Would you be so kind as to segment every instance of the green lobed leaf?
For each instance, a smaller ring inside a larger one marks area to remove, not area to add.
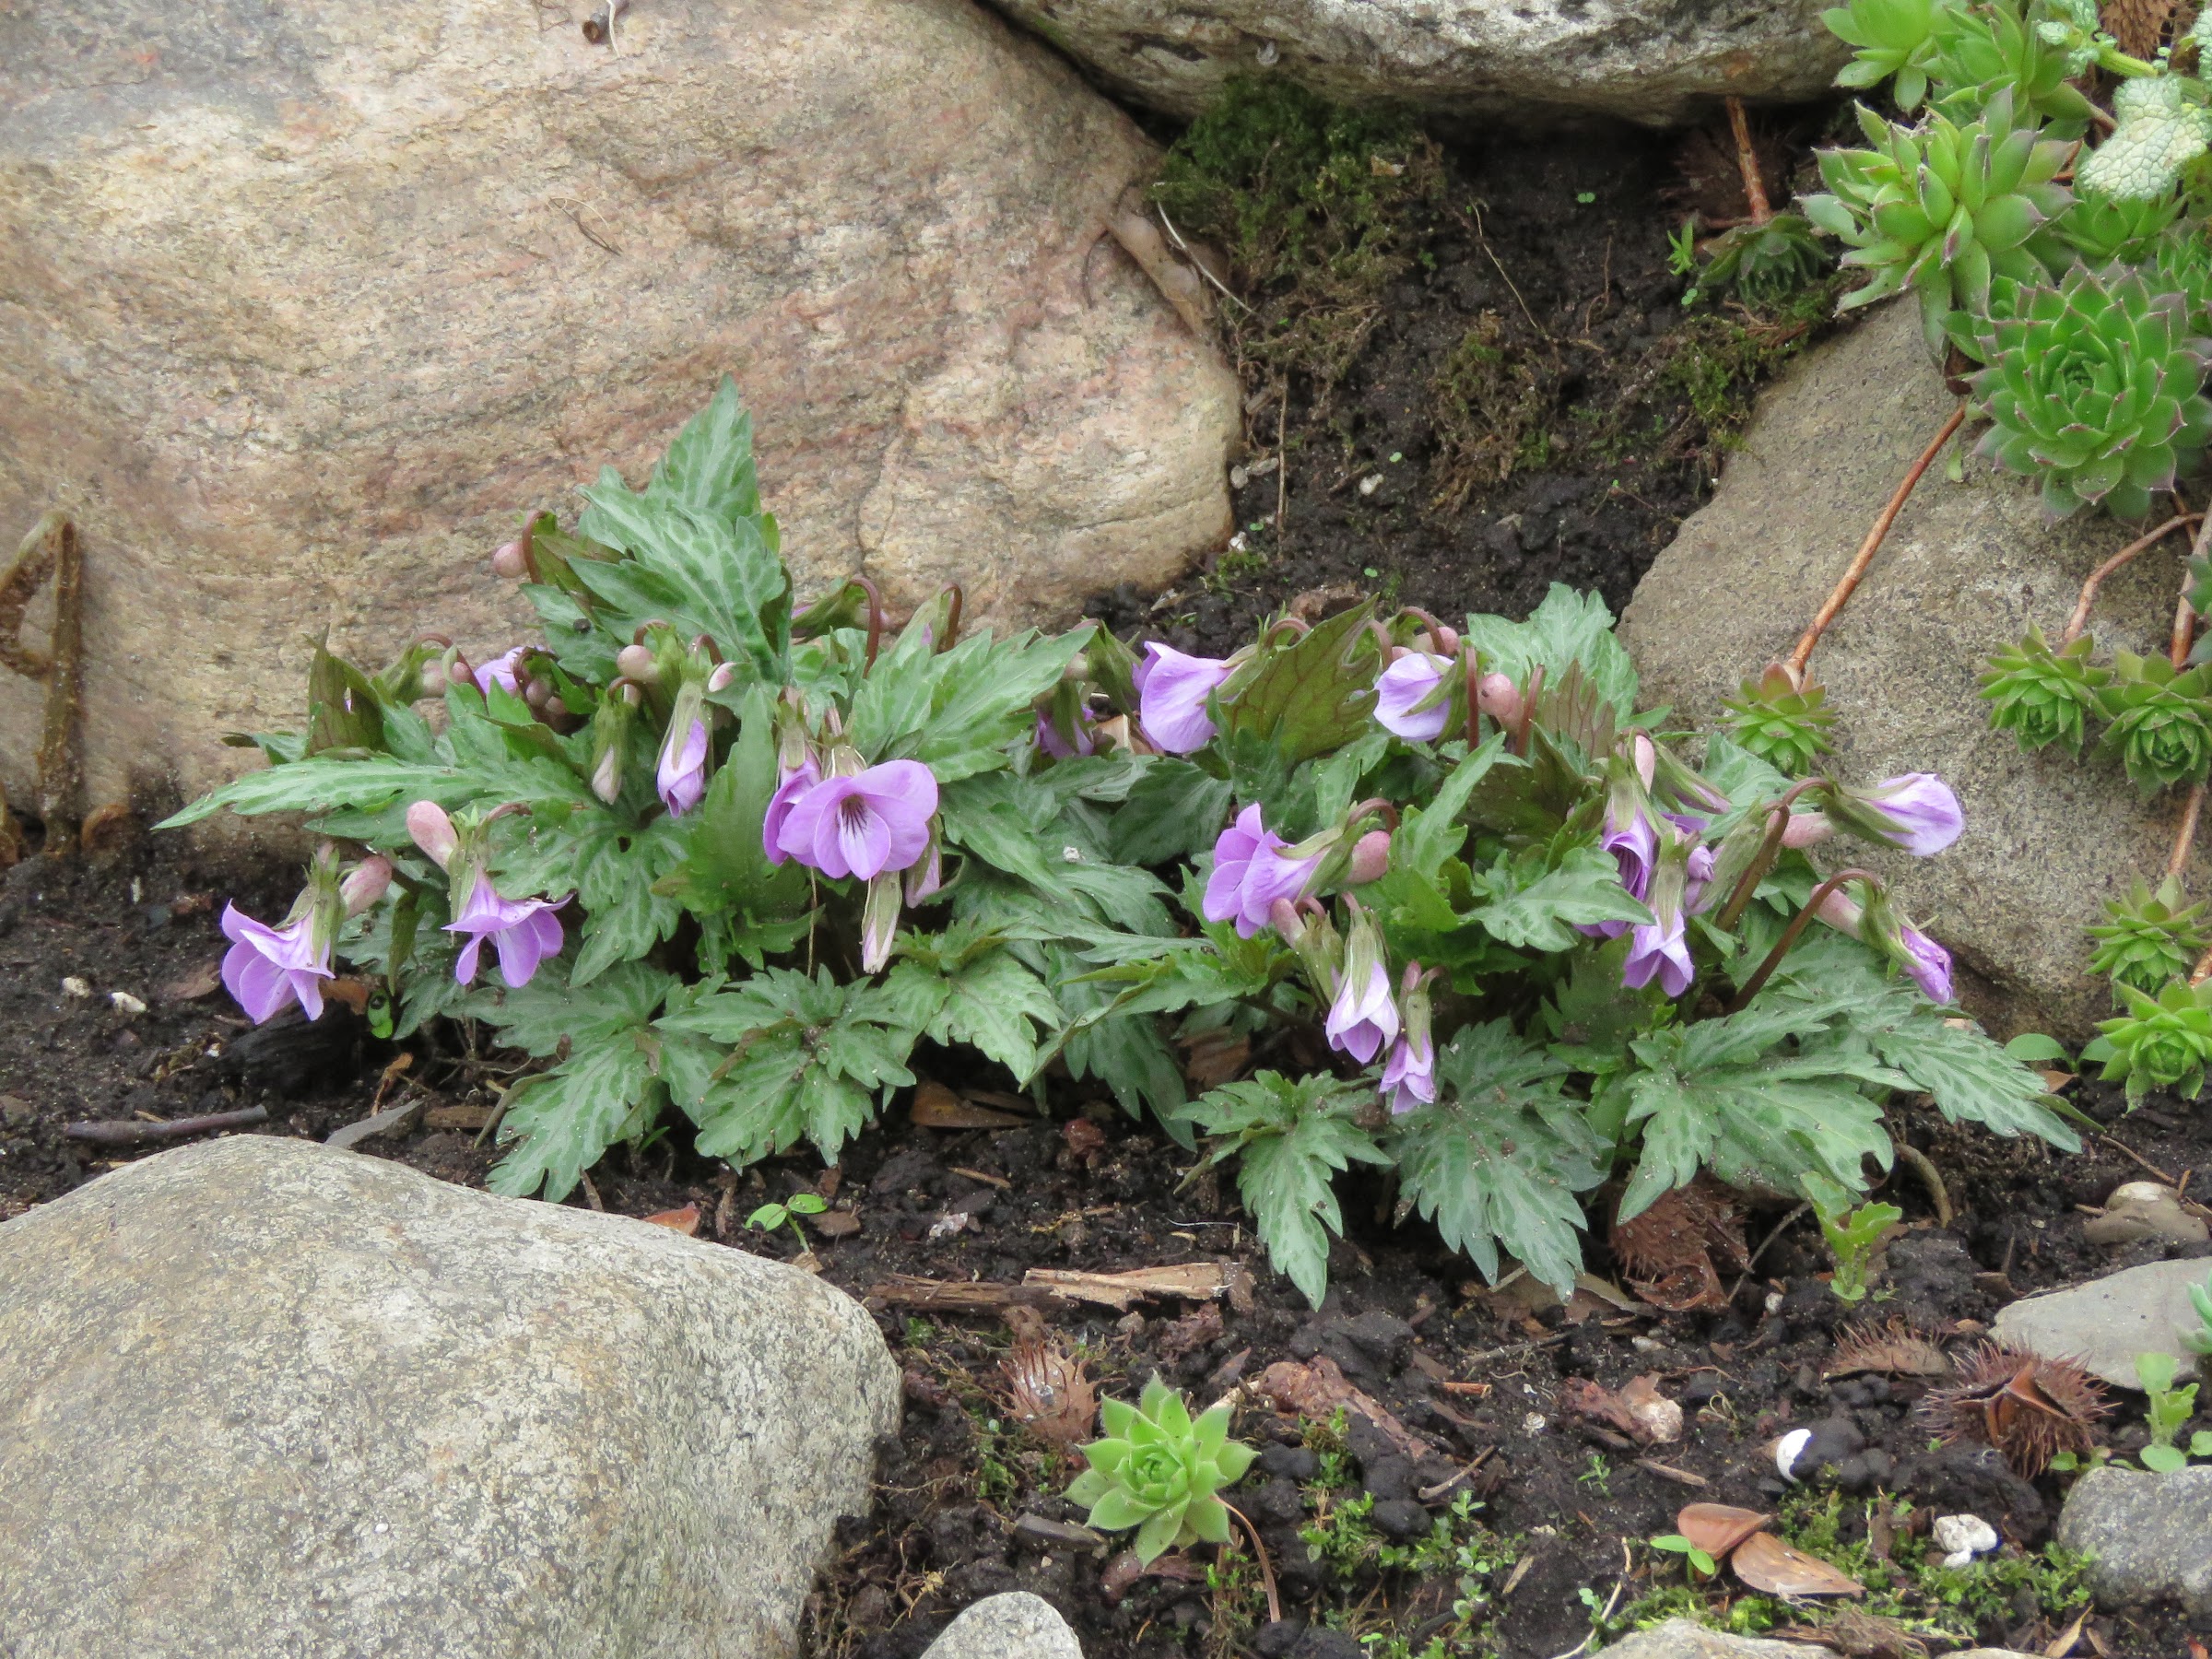
[[[1227,735],[1250,735],[1263,738],[1288,767],[1351,743],[1370,731],[1375,699],[1373,686],[1382,667],[1381,646],[1368,624],[1372,604],[1363,604],[1322,621],[1288,643],[1267,645],[1215,694],[1222,730]]]
[[[1599,695],[1624,723],[1632,717],[1639,688],[1638,677],[1626,651],[1614,635],[1612,615],[1596,593],[1582,593],[1555,582],[1537,608],[1521,624],[1491,615],[1469,617],[1463,638],[1481,653],[1485,671],[1502,672],[1525,690],[1533,670],[1541,665],[1549,682],[1559,682],[1571,665],[1579,665]]]

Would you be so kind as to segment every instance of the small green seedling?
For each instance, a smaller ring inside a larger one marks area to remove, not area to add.
[[[1648,1547],[1654,1550],[1679,1555],[1685,1558],[1691,1569],[1700,1576],[1710,1577],[1717,1573],[1717,1564],[1713,1557],[1681,1534],[1657,1535],[1648,1540]]]
[[[1864,1300],[1868,1292],[1868,1275],[1874,1253],[1890,1228],[1902,1218],[1902,1210],[1888,1203],[1873,1202],[1848,1209],[1850,1195],[1841,1186],[1816,1175],[1804,1178],[1805,1191],[1815,1210],[1835,1266],[1830,1288],[1838,1298],[1850,1304]]]
[[[816,1194],[801,1193],[782,1203],[771,1202],[759,1206],[747,1218],[747,1227],[760,1229],[771,1234],[780,1228],[790,1226],[803,1252],[812,1248],[797,1220],[798,1217],[822,1214],[828,1207],[827,1200]]]
[[[1690,276],[1697,270],[1695,219],[1686,219],[1678,230],[1668,236],[1670,273],[1677,276]]]
[[[2145,1468],[2160,1473],[2172,1473],[2185,1467],[2191,1457],[2212,1457],[2212,1431],[2196,1431],[2186,1452],[2177,1443],[2180,1432],[2194,1415],[2198,1386],[2173,1387],[2179,1365],[2175,1357],[2165,1353],[2144,1353],[2136,1355],[2136,1371],[2147,1396],[2148,1443],[2140,1452],[2139,1460]]]
[[[1232,1409],[1225,1401],[1193,1420],[1182,1395],[1154,1376],[1147,1384],[1136,1406],[1109,1398],[1100,1404],[1106,1438],[1080,1448],[1090,1466],[1076,1478],[1065,1494],[1071,1501],[1089,1505],[1088,1524],[1106,1531],[1138,1528],[1134,1550],[1146,1566],[1168,1549],[1198,1542],[1227,1543],[1230,1537],[1228,1507],[1216,1494],[1242,1477],[1257,1453],[1227,1436]]]
[[[2212,1277],[2208,1277],[2205,1286],[2191,1287],[2190,1297],[2200,1322],[2198,1329],[2183,1333],[2183,1343],[2194,1354],[2212,1356]]]

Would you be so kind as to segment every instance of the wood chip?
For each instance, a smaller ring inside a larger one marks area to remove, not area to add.
[[[482,1103],[470,1103],[432,1106],[425,1112],[424,1126],[433,1130],[475,1132],[482,1130],[490,1119],[492,1107]]]
[[[158,989],[157,995],[160,1001],[172,1003],[194,1001],[213,994],[221,984],[219,958],[211,958],[204,963],[182,973]]]
[[[910,1111],[911,1121],[919,1127],[947,1130],[1018,1127],[1029,1120],[967,1101],[941,1084],[926,1080],[918,1086]]]
[[[645,1222],[667,1228],[688,1236],[696,1236],[700,1223],[700,1209],[695,1202],[679,1208],[655,1213],[641,1218]]]
[[[1436,1449],[1376,1401],[1352,1385],[1333,1360],[1319,1355],[1311,1362],[1280,1361],[1267,1367],[1257,1385],[1260,1393],[1273,1401],[1278,1409],[1325,1421],[1339,1406],[1366,1417],[1408,1457],[1418,1461]]]
[[[1706,1477],[1648,1457],[1641,1457],[1636,1460],[1638,1465],[1666,1479],[1695,1489],[1708,1488],[1711,1483]]]
[[[1729,1564],[1747,1586],[1763,1593],[1781,1596],[1863,1595],[1864,1587],[1824,1561],[1791,1547],[1771,1534],[1756,1532],[1735,1549]]]
[[[898,1275],[869,1288],[866,1300],[939,1312],[998,1312],[1012,1305],[1045,1307],[1088,1303],[1125,1312],[1135,1302],[1171,1297],[1202,1301],[1230,1293],[1239,1270],[1234,1265],[1201,1262],[1102,1274],[1045,1269],[1030,1269],[1020,1285],[935,1280]]]

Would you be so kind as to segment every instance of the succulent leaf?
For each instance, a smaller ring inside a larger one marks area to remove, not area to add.
[[[2127,1007],[2126,1015],[2100,1023],[2100,1036],[2084,1051],[2084,1058],[2103,1061],[2102,1079],[2124,1082],[2131,1106],[2154,1088],[2169,1088],[2192,1100],[2203,1092],[2207,1064],[2212,1064],[2212,980],[2195,988],[2178,979],[2168,983],[2155,999],[2128,985],[2119,987]]]
[[[1825,706],[1825,688],[1808,680],[1800,690],[1779,665],[1771,665],[1760,677],[1742,680],[1739,695],[1722,703],[1727,733],[1736,744],[1785,774],[1794,776],[1807,771],[1817,758],[1830,749],[1828,732],[1836,718]]]
[[[2115,677],[2098,691],[2100,712],[2109,722],[2101,747],[2121,759],[2128,775],[2147,799],[2167,786],[2200,782],[2212,772],[2212,665],[2177,673],[2163,657],[2140,658],[2124,652],[2117,653]]]
[[[1824,11],[1821,18],[1830,32],[1856,49],[1853,60],[1837,77],[1837,84],[1853,88],[1871,88],[1895,76],[1894,96],[1900,108],[1909,112],[1919,105],[1927,93],[1928,70],[1939,49],[1938,27],[1954,10],[1951,0],[1853,0],[1850,5]]]
[[[2065,140],[2081,135],[2091,117],[2091,104],[2069,78],[2081,72],[2071,61],[2066,43],[2077,31],[2069,26],[2054,41],[2041,30],[2053,8],[2039,3],[2023,7],[2015,0],[1987,0],[1986,5],[1947,6],[1936,19],[1936,46],[1928,62],[1928,76],[1941,90],[1934,105],[1956,122],[1969,122],[1991,106],[2000,93],[2011,98],[2024,124],[2047,123],[2050,136]]]
[[[1995,730],[2011,730],[2023,752],[2032,752],[2056,742],[2078,752],[2086,740],[2085,717],[2098,710],[2098,689],[2112,678],[2111,670],[2088,663],[2093,641],[2087,634],[2053,652],[2039,628],[2031,626],[2020,642],[1995,652],[1980,677],[1981,696],[1991,702],[1990,720]]]
[[[2054,287],[2044,284],[2019,288],[1981,333],[1981,357],[1988,366],[1971,379],[1974,395],[1993,423],[1981,449],[2009,470],[2041,477],[2046,508],[2061,518],[2085,505],[2102,505],[2116,516],[2136,518],[2148,512],[2153,492],[2171,487],[2177,471],[2194,466],[2212,431],[2212,403],[2199,394],[2212,343],[2188,335],[2186,301],[2177,294],[2154,294],[2133,273],[2106,279],[2077,265]]]

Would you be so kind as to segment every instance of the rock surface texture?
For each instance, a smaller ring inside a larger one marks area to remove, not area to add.
[[[1712,1630],[1683,1619],[1673,1619],[1647,1630],[1640,1631],[1600,1652],[1595,1659],[1804,1659],[1806,1651],[1802,1644],[1732,1635]],[[1978,1649],[1952,1655],[1952,1659],[2022,1659],[2007,1650]]]
[[[806,1274],[651,1225],[458,1189],[382,1160],[274,1137],[236,1137],[138,1161],[0,1228],[0,1648],[16,1659],[377,1653],[386,1659],[559,1659],[589,1653],[671,1659],[782,1659],[795,1653],[800,1608],[837,1514],[867,1509],[875,1439],[897,1426],[899,1373],[872,1322],[856,1303]]]
[[[2109,1609],[2137,1607],[2155,1601],[2176,1601],[2194,1618],[2212,1617],[2212,1466],[2194,1466],[2168,1476],[2109,1467],[2088,1471],[2071,1489],[2058,1522],[2057,1540],[2068,1549],[2092,1551],[2088,1575],[2100,1606]]]
[[[924,1652],[922,1659],[1082,1659],[1081,1648],[1072,1630],[1051,1605],[1034,1594],[1017,1592],[990,1596],[964,1610]]]
[[[2203,1260],[2175,1260],[2136,1266],[2072,1288],[2018,1300],[1999,1311],[1992,1329],[1995,1339],[2047,1358],[2076,1359],[2095,1374],[2116,1386],[2141,1391],[2134,1359],[2143,1353],[2166,1353],[2177,1359],[2177,1375],[2184,1380],[2199,1374],[2200,1359],[2181,1339],[2202,1324],[2189,1295],[2192,1287],[2206,1285],[2212,1264]]]
[[[1232,75],[1284,74],[1338,101],[1406,103],[1448,118],[1503,117],[1551,122],[1599,114],[1662,126],[1694,117],[1722,95],[1788,100],[1816,98],[1827,89],[1850,51],[1822,28],[1816,0],[1729,0],[1722,5],[1688,6],[1639,0],[990,0],[1091,68],[1111,87],[1139,101],[1183,117],[1197,113]]]
[[[665,0],[628,9],[609,48],[577,29],[588,6],[477,0],[159,6],[148,0],[83,0],[0,11],[0,561],[50,504],[78,515],[87,555],[87,750],[93,805],[171,770],[196,792],[246,763],[219,734],[299,724],[309,640],[323,629],[373,668],[426,629],[454,635],[481,662],[530,617],[483,561],[533,508],[575,509],[570,490],[612,462],[634,481],[728,371],[755,409],[763,488],[806,598],[857,570],[905,606],[960,579],[973,617],[1046,618],[1115,582],[1162,583],[1230,527],[1223,461],[1240,422],[1234,377],[1104,233],[1105,215],[1156,156],[1133,124],[1050,52],[967,0]],[[39,689],[0,672],[0,783],[27,799]]]
[[[2109,989],[2088,974],[2086,929],[2138,875],[2155,882],[2169,854],[2181,803],[2171,796],[2143,804],[2114,761],[2053,751],[2023,757],[2009,735],[1991,731],[1975,678],[1990,653],[2036,622],[2056,641],[2085,577],[2134,534],[2100,516],[2049,524],[2032,488],[1970,460],[1963,483],[1947,482],[1938,463],[1908,502],[1865,582],[1810,660],[1837,718],[1836,776],[1865,782],[1912,770],[1940,773],[1956,789],[1967,815],[1964,836],[1930,861],[1848,842],[1848,860],[1882,873],[1911,914],[1959,958],[1961,995],[2007,1034],[2031,1027],[2082,1040],[2111,1012]],[[1907,469],[1954,407],[1907,304],[1887,306],[1853,332],[1808,354],[1763,399],[1711,503],[1691,517],[1645,577],[1623,621],[1623,637],[1643,676],[1643,699],[1697,724],[1712,721],[1743,677],[1789,652]],[[2182,540],[2135,561],[2104,585],[2090,626],[2105,661],[2115,645],[2139,653],[2163,650],[2188,548]],[[2206,880],[2201,849],[2194,887]]]

